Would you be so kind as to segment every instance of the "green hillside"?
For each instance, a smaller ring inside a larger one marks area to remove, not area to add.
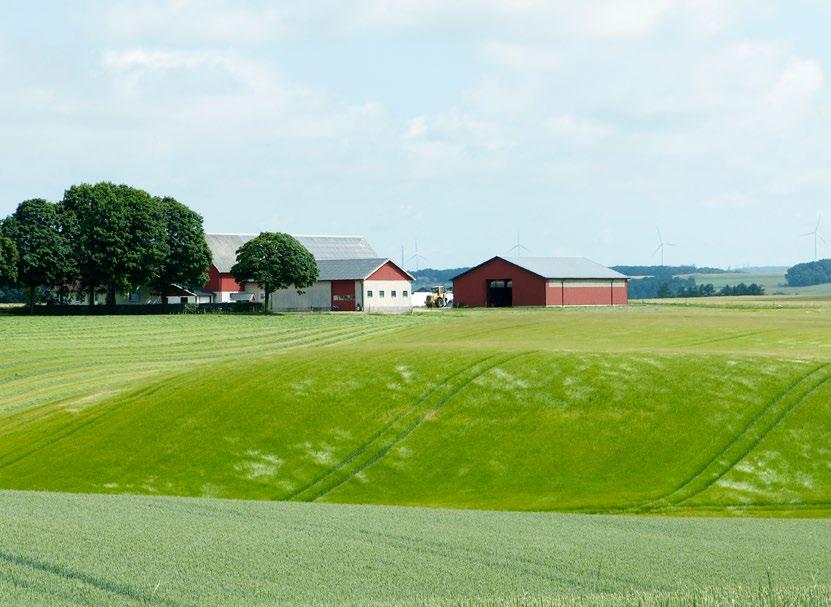
[[[194,606],[199,605],[341,605],[508,607],[606,607],[823,606],[831,603],[831,571],[827,547],[831,541],[831,522],[823,520],[695,519],[661,517],[568,515],[544,513],[482,512],[366,506],[319,505],[201,499],[0,492],[0,605]]]
[[[746,284],[756,283],[764,287],[767,296],[807,299],[826,298],[831,297],[831,283],[799,287],[788,286],[784,272],[730,272],[726,273],[708,274],[700,273],[683,276],[692,276],[698,284],[713,284],[717,289],[727,285],[734,286],[742,282]]]
[[[482,509],[611,512],[753,513],[826,516],[831,508],[831,469],[827,466],[831,419],[831,352],[831,310],[821,304],[812,307],[711,309],[647,306],[611,309],[464,311],[399,317],[316,315],[262,317],[0,318],[5,350],[0,356],[0,488],[458,507]]]

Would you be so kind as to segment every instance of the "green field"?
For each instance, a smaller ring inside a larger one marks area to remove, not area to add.
[[[426,570],[379,551],[364,559],[367,576],[402,567],[408,583],[400,596],[359,580],[345,588],[332,580],[346,565],[328,565],[338,555],[336,544],[324,543],[318,563],[278,561],[275,571],[295,567],[307,574],[291,583],[291,598],[302,603],[322,586],[332,602],[513,601],[560,605],[573,591],[589,597],[589,604],[725,604],[730,596],[750,604],[828,604],[831,558],[816,542],[828,544],[831,511],[831,303],[723,301],[721,305],[634,305],[615,309],[448,311],[408,316],[314,315],[30,318],[0,314],[0,489],[51,493],[0,493],[4,519],[32,515],[33,537],[64,537],[71,546],[89,508],[113,528],[81,534],[89,538],[68,552],[109,551],[146,560],[139,546],[162,545],[169,561],[183,568],[199,547],[231,541],[225,556],[209,566],[232,567],[197,592],[227,588],[238,604],[269,603],[280,576],[264,578],[243,595],[256,523],[241,534],[165,544],[163,530],[180,537],[210,521],[231,530],[247,522],[277,520],[295,530],[284,540],[302,554],[293,532],[319,527],[358,535],[371,550],[374,536],[350,525],[374,525],[380,529],[413,520],[449,521],[437,526],[434,546],[419,545],[422,531],[402,529],[395,537],[424,558]],[[164,594],[147,594],[157,583],[142,568],[141,583],[129,581],[134,569],[98,571],[92,555],[71,583],[55,578],[65,557],[47,541],[0,534],[0,590],[54,592],[68,601],[118,587],[141,588],[123,600],[199,605],[211,599],[176,594],[193,584],[198,571],[167,576],[179,580]],[[458,537],[456,550],[506,560],[506,573],[478,569],[440,543],[442,537]],[[452,583],[425,573],[443,566],[430,560],[441,556],[460,568],[448,570]],[[538,566],[564,584],[531,581]],[[58,493],[146,495],[151,497],[62,496]],[[643,548],[666,535],[660,557]],[[128,550],[141,531],[159,543],[139,544]],[[605,537],[617,524],[636,535]],[[723,559],[722,570],[706,567],[707,556]],[[596,533],[591,549],[580,542],[585,533]],[[558,560],[557,549],[573,555],[573,564]],[[316,502],[318,506],[275,504],[273,501]],[[464,510],[393,509],[400,505]],[[593,572],[611,577],[592,587]],[[172,516],[171,529],[153,518]]]
[[[725,597],[757,605],[827,605],[831,599],[828,546],[831,541],[831,521],[737,519],[690,519],[489,512],[229,501],[202,499],[0,493],[0,602],[11,605],[426,605],[575,605],[616,607],[726,604]]]
[[[717,511],[825,515],[831,502],[831,469],[826,465],[831,427],[831,319],[826,308],[708,310],[636,305],[623,309],[475,312],[401,317],[315,315],[270,317],[0,318],[4,343],[0,429],[0,488],[98,493],[129,493],[522,510],[706,512]]]

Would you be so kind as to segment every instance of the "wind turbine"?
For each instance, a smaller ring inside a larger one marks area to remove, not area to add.
[[[411,257],[407,259],[406,263],[408,264],[415,259],[416,267],[416,271],[420,271],[420,261],[426,259],[425,257],[419,254],[417,239],[415,242],[415,253]]]
[[[825,244],[827,244],[826,240],[818,233],[821,221],[821,215],[819,215],[815,228],[812,232],[805,233],[801,235],[802,237],[813,236],[814,242],[814,260],[816,261],[818,258],[818,240],[820,240]]]
[[[670,246],[678,246],[673,243],[663,241],[663,239],[659,228],[656,227],[658,238],[659,245],[653,252],[653,256],[660,251],[661,258],[661,266],[664,267],[664,251],[665,247]]]
[[[510,250],[509,248],[508,254],[516,253],[516,257],[522,257],[522,252],[529,252],[528,248],[521,244],[519,231],[517,231],[517,238],[516,243]]]

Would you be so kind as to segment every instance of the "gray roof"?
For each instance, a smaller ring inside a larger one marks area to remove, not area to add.
[[[365,259],[318,260],[319,276],[319,280],[327,281],[336,280],[362,280],[367,278],[382,266],[391,260],[387,258],[369,258]]]
[[[293,236],[310,251],[319,262],[325,260],[365,259],[372,258],[377,259],[377,255],[365,238],[358,236],[301,236]],[[257,235],[251,234],[206,234],[206,240],[212,254],[212,262],[220,273],[229,273],[236,260],[236,252],[243,244]]]
[[[583,257],[504,257],[505,260],[540,276],[550,279],[622,279],[627,277],[623,274]]]
[[[485,262],[458,275],[454,279],[464,275],[475,269],[484,265],[496,259],[501,259],[547,279],[627,279],[625,275],[583,257],[503,257],[497,256]]]

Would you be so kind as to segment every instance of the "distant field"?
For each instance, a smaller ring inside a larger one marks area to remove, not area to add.
[[[481,605],[582,605],[588,607],[711,605],[828,605],[831,600],[831,521],[691,519],[485,512],[228,501],[197,499],[0,492],[0,605],[388,605]]]
[[[642,305],[613,309],[461,311],[400,317],[316,315],[253,317],[30,318],[0,317],[0,333],[7,348],[0,356],[0,488],[100,493],[128,493],[521,510],[709,513],[826,516],[831,502],[831,469],[826,464],[831,433],[831,316],[825,303],[813,307],[716,309]]]
[[[746,284],[755,283],[764,286],[767,296],[794,297],[810,299],[823,298],[831,298],[831,283],[804,287],[788,287],[784,273],[746,273],[736,272],[734,273],[704,274],[696,274],[688,275],[694,277],[697,284],[712,284],[718,288],[728,285],[734,286],[742,282]]]

